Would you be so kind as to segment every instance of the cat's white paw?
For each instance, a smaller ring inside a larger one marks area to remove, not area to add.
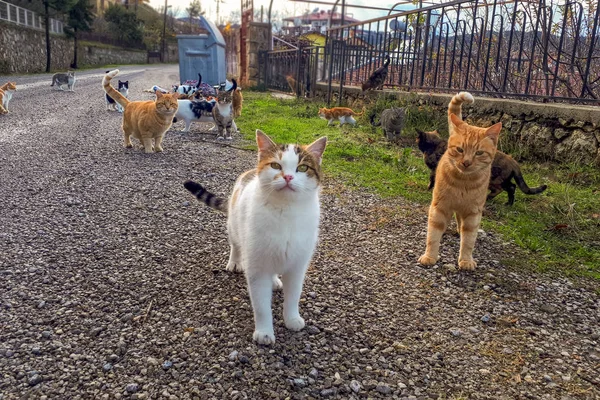
[[[230,262],[229,262],[226,267],[226,270],[232,272],[242,272],[243,270],[240,263]]]
[[[305,326],[305,322],[303,318],[299,316],[298,317],[287,319],[285,319],[285,324],[288,329],[294,331],[298,331],[302,330]]]
[[[273,291],[278,291],[282,290],[283,286],[283,284],[279,277],[276,274],[273,278]]]
[[[275,337],[273,332],[255,330],[253,334],[253,340],[259,344],[266,345],[270,345],[275,343]]]

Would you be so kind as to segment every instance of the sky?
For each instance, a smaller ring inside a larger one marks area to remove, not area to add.
[[[302,15],[306,9],[311,11],[317,8],[326,10],[332,7],[320,4],[303,3],[284,0],[273,0],[273,12],[277,11],[289,13],[291,15]],[[387,15],[387,11],[380,11],[349,8],[347,14],[353,14],[353,17],[360,20],[365,20]],[[241,6],[240,0],[221,0],[219,13],[221,18],[226,18],[234,11],[239,11]],[[389,7],[401,0],[379,0],[375,1],[371,0],[346,0],[348,4],[365,5],[372,5],[377,4],[377,7]],[[207,18],[214,21],[216,20],[216,0],[200,0],[203,10],[207,12]],[[191,0],[167,0],[169,5],[172,5],[180,10],[180,16],[186,16],[185,9],[189,4]],[[260,10],[261,5],[264,6],[265,17],[271,0],[254,0],[254,6],[255,10]],[[150,4],[156,8],[164,7],[164,0],[150,0]],[[323,0],[332,3],[336,0]],[[403,9],[411,9],[406,7]]]

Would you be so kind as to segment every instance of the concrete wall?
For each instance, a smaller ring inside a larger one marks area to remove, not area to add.
[[[476,100],[474,104],[465,108],[465,113],[468,122],[484,127],[500,121],[503,123],[503,143],[520,148],[523,154],[544,161],[571,162],[600,165],[600,107],[553,103],[547,104],[514,100],[487,98],[475,95]],[[350,105],[357,101],[363,101],[365,97],[372,99],[382,95],[394,96],[403,104],[430,105],[445,115],[452,94],[431,94],[388,90],[367,92],[366,96],[362,95],[359,87],[344,87],[342,94],[344,103]],[[325,101],[327,97],[327,85],[319,82],[316,86],[315,98]],[[332,85],[332,102],[337,102],[339,85]]]
[[[0,21],[0,74],[21,73],[31,73],[44,72],[46,67],[46,45],[44,32]],[[147,51],[120,49],[100,44],[96,45],[85,43],[79,45],[78,58],[78,66],[99,66],[109,64],[138,64],[147,62]],[[73,60],[73,41],[61,35],[51,35],[51,70],[65,70],[70,67]]]

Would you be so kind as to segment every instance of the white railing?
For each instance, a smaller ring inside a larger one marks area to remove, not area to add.
[[[6,21],[29,27],[34,29],[43,30],[44,28],[43,17],[38,14],[31,11],[0,0],[0,20]],[[63,34],[63,22],[52,18],[50,18],[50,27],[49,25],[50,32],[58,34]]]

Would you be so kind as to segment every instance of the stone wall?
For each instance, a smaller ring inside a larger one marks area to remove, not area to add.
[[[44,72],[46,67],[46,49],[45,32],[19,26],[11,23],[0,21],[0,73],[27,73]],[[51,68],[54,70],[64,70],[69,67],[73,59],[73,45],[71,41],[59,35],[51,34]]]
[[[139,50],[130,50],[118,49],[110,47],[101,47],[86,43],[87,44],[78,46],[79,51],[78,56],[78,66],[98,66],[110,64],[143,64],[147,62],[147,52]]]
[[[0,74],[23,73],[33,73],[44,72],[46,67],[46,45],[44,32],[0,21]],[[147,51],[122,49],[100,44],[96,45],[85,42],[78,46],[78,66],[99,66],[109,64],[141,64],[147,62]],[[69,68],[73,60],[73,40],[61,35],[51,35],[51,69],[60,71]]]
[[[503,142],[513,147],[520,148],[521,153],[543,161],[571,162],[600,165],[600,107],[553,103],[549,104],[503,99],[488,98],[475,96],[475,103],[464,110],[468,122],[484,127],[490,126],[500,120],[503,124]],[[351,105],[357,101],[372,100],[381,95],[396,97],[403,104],[430,105],[445,115],[452,94],[431,94],[388,90],[367,92],[366,96],[362,95],[359,87],[344,87],[343,92],[343,103]],[[318,83],[316,87],[315,97],[321,100],[327,100],[327,84]],[[332,102],[337,102],[339,86],[333,85],[332,90]]]
[[[248,63],[247,72],[247,80],[246,84],[249,86],[255,86],[258,84],[260,71],[259,64],[259,56],[260,52],[269,50],[271,41],[271,25],[268,23],[251,22],[248,27],[247,46],[246,45]]]

